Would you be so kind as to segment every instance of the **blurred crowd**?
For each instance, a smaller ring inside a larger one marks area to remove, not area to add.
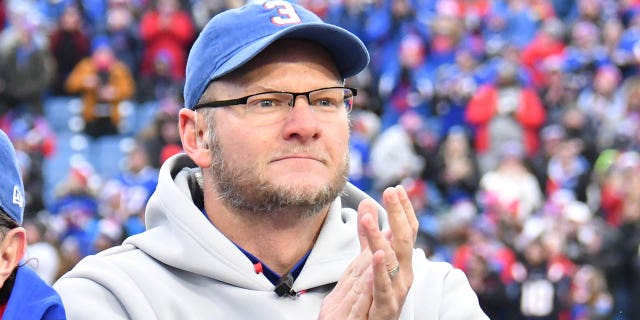
[[[640,293],[640,0],[299,0],[326,21],[344,27],[358,36],[370,50],[371,62],[367,70],[346,83],[359,89],[352,117],[350,181],[377,198],[386,187],[401,184],[407,188],[421,223],[418,243],[432,259],[450,262],[465,272],[490,319],[640,319],[640,305],[632,302]],[[181,98],[185,61],[190,45],[209,18],[222,10],[242,5],[244,0],[0,0],[0,127],[7,132],[17,148],[27,190],[26,226],[29,230],[31,263],[49,283],[85,256],[120,243],[124,237],[143,231],[144,207],[157,182],[157,170],[165,159],[181,150],[176,124]],[[98,156],[74,162],[49,196],[42,163],[57,153],[57,135],[44,111],[48,101],[62,97],[78,104],[78,121],[69,121],[69,129],[85,137],[89,145],[111,136],[131,138],[123,147],[125,157],[118,174],[107,176],[95,168]],[[135,130],[123,130],[127,113],[148,104],[154,107],[147,124]]]

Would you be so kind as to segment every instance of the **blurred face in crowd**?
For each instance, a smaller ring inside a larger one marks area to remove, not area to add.
[[[601,8],[599,0],[578,0],[578,10],[581,16],[590,20],[596,21],[599,16],[601,12]]]
[[[393,16],[397,18],[402,18],[411,15],[412,9],[411,4],[406,0],[393,0],[391,8]]]
[[[179,6],[176,0],[159,0],[157,5],[157,9],[160,14],[170,14],[178,10]]]
[[[110,67],[114,61],[115,57],[112,49],[105,45],[103,45],[96,49],[93,54],[92,58],[96,66],[100,69],[106,69]]]
[[[132,14],[130,10],[124,7],[113,7],[108,10],[107,15],[107,27],[111,30],[115,31],[124,29],[130,26],[133,22],[133,18]]]
[[[545,249],[541,243],[537,241],[532,241],[525,249],[524,255],[528,263],[535,266],[544,263],[546,260],[546,256]]]
[[[73,6],[69,6],[64,12],[61,18],[61,28],[65,30],[76,30],[80,28],[82,22],[80,13],[77,8]]]
[[[343,108],[329,119],[321,118],[312,110],[306,97],[297,95],[293,107],[284,119],[274,122],[263,122],[264,118],[246,112],[245,106],[214,109],[212,120],[208,122],[208,143],[213,159],[209,171],[213,179],[218,193],[228,207],[245,212],[271,212],[289,208],[304,216],[317,212],[334,200],[344,186],[348,169],[348,153],[349,123],[347,111]],[[341,86],[342,82],[331,58],[323,48],[309,42],[297,40],[279,40],[239,70],[212,83],[208,90],[215,96],[206,101],[232,99],[258,93],[273,91],[304,92],[321,88]]]
[[[635,79],[629,83],[627,94],[627,111],[640,112],[640,79]]]
[[[456,55],[456,63],[462,70],[467,71],[472,71],[476,66],[476,61],[471,52],[467,50],[459,50]]]
[[[146,152],[143,148],[137,147],[130,152],[128,159],[128,165],[129,169],[133,172],[138,172],[148,166],[148,156]]]
[[[603,41],[606,46],[612,47],[616,47],[624,31],[624,27],[620,21],[616,19],[612,19],[605,22],[602,33]]]
[[[618,86],[620,79],[619,74],[615,70],[608,68],[603,68],[596,73],[594,80],[594,87],[597,92],[604,95],[609,95],[613,93]]]
[[[405,38],[401,43],[399,53],[400,59],[403,65],[410,69],[416,68],[423,63],[425,56],[425,46],[421,38],[415,35],[410,35]]]

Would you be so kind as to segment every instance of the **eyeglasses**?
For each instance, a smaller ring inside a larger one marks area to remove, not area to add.
[[[305,96],[309,105],[319,120],[326,121],[334,120],[338,115],[350,112],[353,106],[353,100],[357,93],[357,89],[346,87],[327,87],[304,92],[292,93],[294,92],[266,92],[249,95],[241,98],[228,100],[213,101],[195,105],[194,110],[202,108],[213,108],[243,105],[248,115],[265,122],[278,121],[284,119],[293,107],[298,96]]]

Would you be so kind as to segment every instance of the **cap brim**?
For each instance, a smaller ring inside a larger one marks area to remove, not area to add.
[[[366,67],[369,62],[369,55],[367,50],[363,43],[354,35],[343,29],[332,25],[321,23],[307,23],[296,26],[293,26],[264,38],[253,42],[249,45],[243,48],[216,70],[216,72],[210,75],[209,81],[219,78],[237,69],[245,64],[256,56],[271,44],[280,39],[291,38],[310,40],[319,44],[327,49],[331,55],[342,77],[347,78],[356,75]]]

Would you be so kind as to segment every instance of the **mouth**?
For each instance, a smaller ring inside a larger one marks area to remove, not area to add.
[[[323,164],[327,162],[321,158],[306,154],[290,154],[292,155],[288,155],[280,156],[275,158],[270,162],[275,162],[291,160],[310,160],[319,162]]]

